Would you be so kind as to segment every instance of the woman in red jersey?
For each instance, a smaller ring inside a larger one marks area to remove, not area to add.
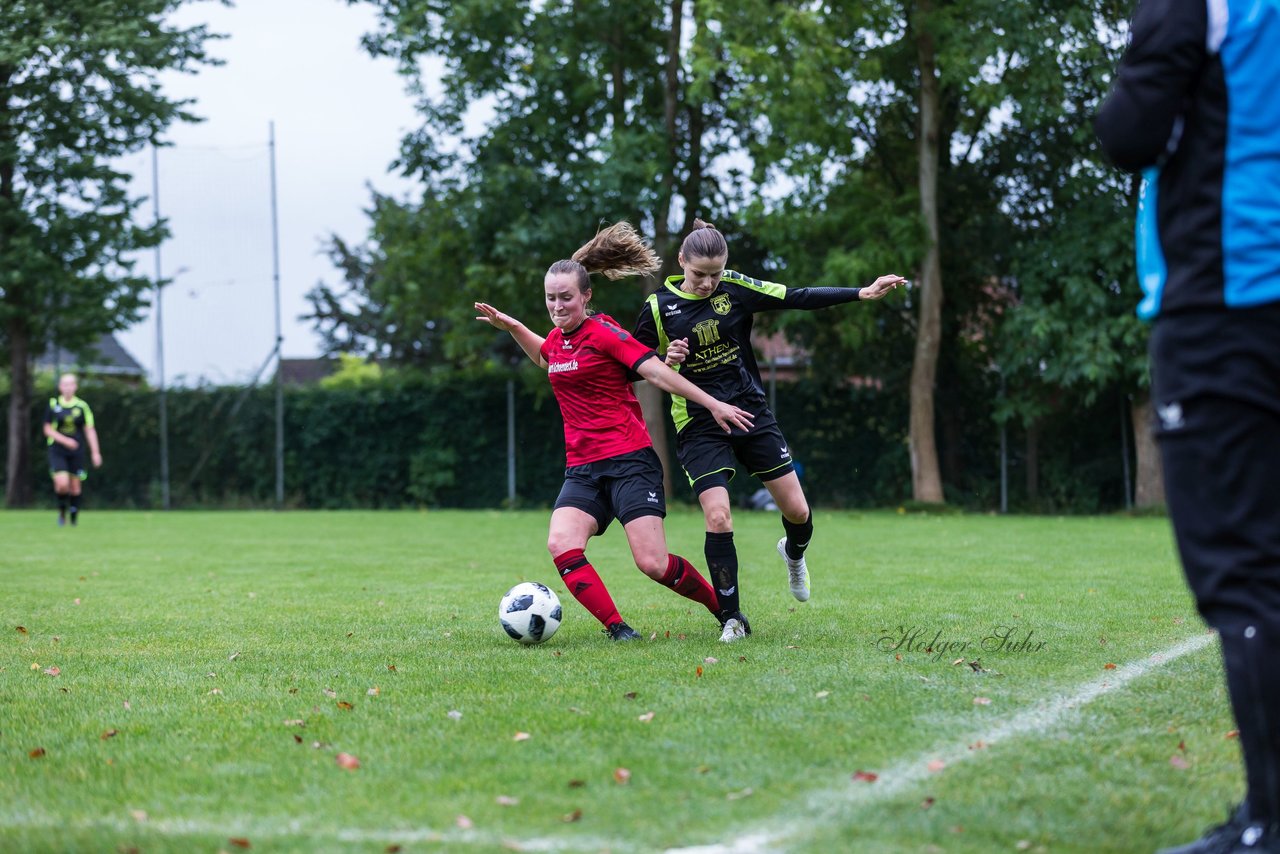
[[[706,407],[723,429],[750,429],[750,415],[735,406],[719,402],[683,378],[606,315],[587,313],[591,294],[589,273],[600,272],[611,278],[658,270],[660,261],[629,224],[622,222],[602,231],[569,259],[552,263],[544,279],[546,305],[554,327],[545,338],[486,303],[475,303],[480,319],[511,334],[531,360],[547,371],[563,416],[566,447],[566,476],[549,524],[548,548],[567,588],[603,625],[613,641],[637,640],[641,636],[623,621],[607,589],[583,553],[591,536],[602,534],[614,517],[622,524],[637,567],[651,578],[698,603],[718,618],[720,610],[714,590],[693,565],[668,551],[664,532],[665,502],[662,466],[652,447],[631,382],[638,377]]]

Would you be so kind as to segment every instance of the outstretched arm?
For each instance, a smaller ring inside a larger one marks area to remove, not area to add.
[[[898,286],[907,282],[906,278],[896,275],[887,275],[877,278],[871,285],[860,288],[816,287],[787,289],[782,307],[806,310],[814,310],[855,301],[878,300]]]
[[[734,427],[748,432],[753,425],[750,413],[735,406],[719,401],[711,396],[656,358],[647,358],[634,369],[645,379],[665,391],[682,397],[708,409],[721,427],[728,433]]]
[[[497,329],[508,331],[530,359],[542,369],[546,369],[549,365],[542,357],[540,352],[545,339],[530,330],[519,321],[487,304],[476,301],[474,308],[482,314],[475,319],[486,322]]]

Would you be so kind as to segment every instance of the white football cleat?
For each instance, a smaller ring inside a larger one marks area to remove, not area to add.
[[[785,546],[788,538],[784,537],[778,541],[777,549],[787,566],[790,590],[795,599],[802,602],[808,601],[810,597],[810,588],[806,562],[803,555],[797,560],[792,560],[787,554]]]
[[[731,643],[742,639],[747,636],[747,631],[742,621],[735,617],[727,620],[724,625],[720,641],[726,643]]]

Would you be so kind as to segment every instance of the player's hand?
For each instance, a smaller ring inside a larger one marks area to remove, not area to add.
[[[860,300],[873,300],[880,299],[900,284],[906,284],[908,280],[901,276],[895,275],[887,275],[877,278],[872,284],[861,289],[858,296]]]
[[[711,414],[719,425],[727,432],[731,432],[732,428],[737,428],[744,431],[749,431],[753,426],[753,416],[748,412],[737,407],[717,400],[716,405],[710,409]]]
[[[92,454],[92,463],[95,468],[100,468],[103,462],[101,453],[96,452]]]
[[[678,339],[670,342],[665,357],[665,361],[668,366],[673,368],[683,363],[689,354],[689,348],[688,339]]]
[[[474,308],[482,314],[475,319],[483,321],[502,331],[509,331],[514,327],[518,326],[519,322],[512,317],[487,304],[477,301]]]

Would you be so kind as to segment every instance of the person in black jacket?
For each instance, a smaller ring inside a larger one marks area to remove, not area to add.
[[[1183,853],[1280,851],[1280,4],[1269,0],[1141,0],[1133,19],[1131,42],[1094,126],[1103,149],[1120,168],[1143,173],[1137,228],[1138,273],[1144,295],[1137,313],[1154,322],[1151,338],[1152,393],[1169,510],[1186,577],[1202,617],[1220,634],[1227,684],[1245,763],[1247,796],[1226,822],[1196,841],[1169,851]]]

